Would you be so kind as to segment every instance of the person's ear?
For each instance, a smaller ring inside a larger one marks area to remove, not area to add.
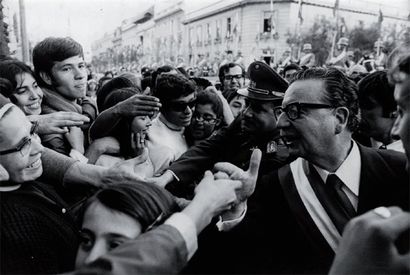
[[[47,73],[43,71],[40,71],[39,74],[41,78],[46,84],[51,86],[52,85],[52,81],[51,76]]]
[[[338,134],[342,132],[347,126],[349,115],[349,110],[345,107],[338,107],[334,109],[335,113],[336,122],[335,129],[335,134]]]
[[[6,169],[0,164],[0,181],[5,181],[9,180],[9,175]]]

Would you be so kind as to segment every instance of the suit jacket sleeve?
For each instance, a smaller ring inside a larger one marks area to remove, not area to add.
[[[71,158],[48,148],[44,148],[41,158],[43,167],[43,173],[41,179],[47,182],[59,183],[59,185],[64,185],[64,178],[66,173],[73,164],[78,161]]]
[[[142,235],[135,240],[121,246],[87,266],[80,268],[69,274],[152,274],[178,274],[186,264],[188,259],[188,252],[183,238],[180,234],[177,229],[169,225],[164,224],[153,230]]]

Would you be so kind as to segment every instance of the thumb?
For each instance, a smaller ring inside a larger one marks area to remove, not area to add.
[[[260,149],[254,149],[251,156],[250,160],[250,164],[247,172],[251,175],[257,177],[259,169],[262,156],[262,153]]]

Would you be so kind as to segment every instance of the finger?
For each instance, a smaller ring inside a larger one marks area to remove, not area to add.
[[[148,95],[137,94],[130,98],[130,100],[133,99],[137,99],[137,98],[148,102],[151,101],[156,102],[160,102],[160,100],[156,97]]]
[[[65,120],[55,120],[53,124],[58,127],[69,127],[80,126],[84,124],[84,121]]]
[[[407,230],[410,229],[410,213],[404,212],[402,212],[390,218],[382,220],[382,225],[387,235],[392,241],[396,240],[399,236]]]
[[[57,134],[64,134],[68,132],[68,131],[67,127],[52,127],[51,126],[50,131]]]
[[[77,121],[88,122],[90,121],[89,117],[86,116],[78,113],[70,112],[57,112],[54,117],[59,120],[66,120]]]
[[[223,172],[219,172],[221,171],[218,172],[214,174],[215,179],[229,179],[229,175]]]
[[[251,175],[257,177],[261,160],[262,156],[262,153],[260,149],[254,149],[251,156],[250,160],[250,164],[248,169],[247,172]]]
[[[226,162],[219,162],[214,165],[214,171],[219,172],[223,172],[231,176],[234,174],[240,173],[244,171],[243,170],[236,166],[230,163]]]
[[[205,171],[203,179],[210,180],[214,180],[214,176],[211,171],[207,170],[208,171]]]

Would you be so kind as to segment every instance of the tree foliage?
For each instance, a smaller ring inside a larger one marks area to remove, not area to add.
[[[317,65],[322,66],[325,62],[329,55],[330,50],[332,45],[332,39],[334,26],[329,20],[324,17],[316,19],[313,25],[307,33],[302,34],[302,38],[303,44],[308,43],[312,44],[312,51],[316,56]]]

